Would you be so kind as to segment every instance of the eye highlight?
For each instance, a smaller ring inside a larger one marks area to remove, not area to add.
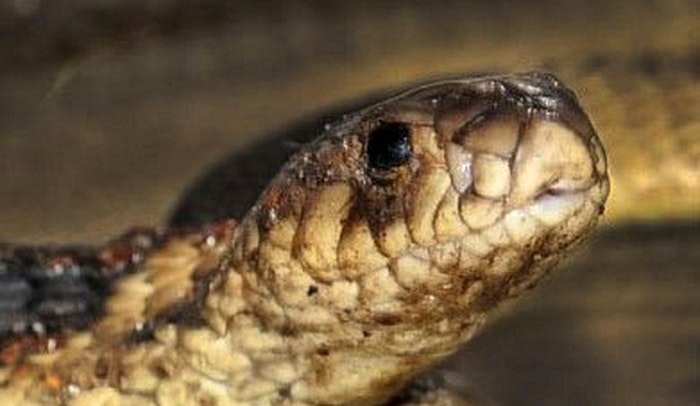
[[[396,122],[382,122],[379,126],[372,130],[368,137],[367,147],[368,163],[372,168],[381,169],[388,169],[402,165],[408,162],[412,154],[412,150],[410,140],[410,129],[407,124]]]

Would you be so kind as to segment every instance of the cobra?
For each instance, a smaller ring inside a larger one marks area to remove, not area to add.
[[[550,74],[523,74],[465,77],[425,84],[348,114],[328,125],[314,141],[300,148],[268,183],[258,200],[240,220],[226,219],[194,231],[134,232],[100,248],[38,248],[3,246],[0,303],[5,303],[1,404],[316,405],[372,405],[429,401],[405,395],[411,381],[469,341],[497,305],[533,286],[569,249],[588,234],[603,211],[609,188],[605,153],[597,134],[573,93]],[[45,287],[52,275],[72,283]]]

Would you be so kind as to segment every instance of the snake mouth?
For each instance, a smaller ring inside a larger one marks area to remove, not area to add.
[[[545,225],[553,226],[569,217],[589,199],[601,207],[607,195],[607,180],[605,158],[599,151],[596,137],[586,137],[562,121],[552,119],[543,114],[524,116],[515,113],[497,114],[465,125],[453,133],[445,146],[445,160],[453,188],[460,196],[460,211],[462,219],[471,229],[480,229],[490,225],[502,217],[526,215]]]
[[[438,102],[432,124],[442,140],[446,162],[454,190],[461,195],[502,202],[509,208],[518,208],[541,200],[549,202],[559,199],[570,200],[571,195],[587,190],[607,177],[606,157],[591,123],[576,101],[575,95],[551,75],[534,73],[495,78],[467,88],[461,88]]]

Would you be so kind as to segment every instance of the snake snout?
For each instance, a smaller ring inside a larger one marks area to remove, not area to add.
[[[507,199],[510,206],[519,206],[532,201],[544,195],[562,195],[585,190],[595,182],[593,157],[590,149],[579,135],[559,122],[537,120],[527,127],[522,136],[513,160],[513,187]]]
[[[493,223],[498,218],[510,212],[517,212],[537,219],[544,223],[553,225],[568,217],[588,199],[602,205],[607,195],[607,180],[605,158],[597,138],[583,135],[562,121],[543,115],[524,116],[516,111],[507,111],[490,115],[460,128],[445,145],[445,159],[454,190],[460,195],[460,210],[463,218],[472,229],[479,229]]]
[[[504,117],[492,122],[486,122],[465,132],[458,142],[450,142],[445,148],[446,160],[454,188],[461,194],[470,192],[480,197],[496,200],[503,199],[510,206],[521,206],[545,194],[558,195],[583,190],[591,186],[595,179],[595,164],[594,153],[581,137],[562,123],[545,120],[536,120],[523,125],[512,117]]]

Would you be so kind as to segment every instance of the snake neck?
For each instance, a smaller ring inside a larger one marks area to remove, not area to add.
[[[15,394],[23,393],[22,402],[56,399],[93,404],[104,397],[151,405],[163,399],[179,398],[191,403],[210,401],[225,404],[248,404],[283,401],[299,404],[380,404],[389,398],[418,372],[453,351],[462,340],[456,337],[461,331],[466,338],[481,321],[481,316],[453,317],[429,313],[429,298],[421,312],[404,312],[406,319],[396,318],[388,308],[380,311],[364,307],[359,289],[374,289],[373,296],[380,296],[391,276],[381,269],[361,281],[316,280],[291,251],[276,245],[281,239],[261,241],[254,228],[226,222],[193,233],[173,232],[160,236],[158,242],[142,248],[129,264],[111,288],[109,298],[94,316],[95,326],[58,343],[58,347],[17,361],[14,370],[7,375]],[[91,252],[117,252],[115,244]],[[267,235],[279,239],[284,229]]]
[[[461,267],[449,251],[459,242],[447,241],[428,250],[414,245],[392,260],[390,266],[361,269],[328,270],[326,275],[315,272],[304,259],[313,255],[303,251],[315,249],[313,245],[302,244],[298,223],[283,221],[268,229],[255,220],[240,224],[226,267],[210,285],[211,290],[204,301],[202,311],[208,330],[184,330],[180,354],[202,373],[229,382],[238,382],[231,391],[241,398],[255,387],[271,399],[292,399],[296,402],[312,404],[381,404],[412,380],[415,376],[452,353],[481,327],[490,309],[525,286],[529,286],[556,262],[557,256],[534,258],[509,257],[507,248],[492,257],[460,257],[476,270],[471,276],[456,271]],[[505,275],[486,275],[477,271],[494,260],[522,261],[522,272]],[[446,269],[453,265],[455,270],[438,273],[435,268],[438,263]],[[414,280],[417,274],[429,279]],[[432,270],[422,269],[427,263]]]

